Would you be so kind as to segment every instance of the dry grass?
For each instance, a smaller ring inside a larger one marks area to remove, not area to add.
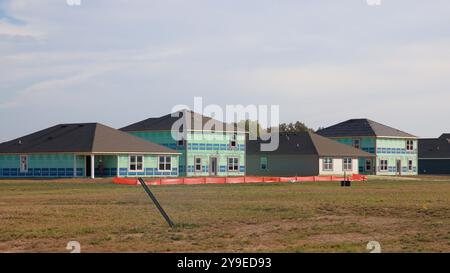
[[[68,241],[75,240],[81,242],[82,252],[368,252],[365,248],[368,241],[375,240],[380,242],[384,252],[450,252],[450,177],[425,177],[420,179],[409,179],[405,180],[372,178],[368,183],[356,183],[350,188],[342,188],[336,183],[225,185],[174,186],[152,187],[155,194],[177,225],[176,229],[170,230],[141,187],[115,185],[106,180],[93,183],[88,181],[0,181],[0,252],[68,252],[65,248]]]

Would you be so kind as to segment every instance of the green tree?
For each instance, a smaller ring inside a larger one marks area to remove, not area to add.
[[[306,126],[303,122],[297,121],[295,122],[285,123],[281,123],[279,126],[279,128],[280,132],[285,133],[293,133],[310,132],[314,132],[314,130],[313,129]]]

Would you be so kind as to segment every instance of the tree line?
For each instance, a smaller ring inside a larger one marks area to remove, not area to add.
[[[315,130],[314,129],[309,127],[304,123],[300,121],[294,121],[296,122],[284,123],[279,124],[278,128],[280,133],[288,133],[292,134],[304,132],[315,132]],[[244,127],[247,132],[251,128],[257,128],[258,130],[258,134],[259,136],[259,131],[261,127],[261,126],[257,121],[249,120],[244,120],[240,122],[239,121],[238,125]],[[270,129],[265,129],[265,131],[270,131]]]

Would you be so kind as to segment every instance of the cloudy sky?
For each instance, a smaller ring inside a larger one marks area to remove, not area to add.
[[[96,121],[118,127],[150,117],[168,113],[176,103],[192,105],[194,96],[202,96],[205,104],[280,104],[281,121],[302,120],[312,127],[327,126],[350,118],[366,117],[420,136],[433,137],[450,130],[450,0],[382,0],[382,6],[368,6],[365,0],[229,0],[223,1],[201,0],[81,0],[81,6],[69,6],[66,0],[0,0],[0,129],[0,142],[59,123]]]

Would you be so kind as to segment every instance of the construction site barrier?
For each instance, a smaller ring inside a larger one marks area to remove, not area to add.
[[[354,181],[367,181],[367,176],[365,175],[355,174],[346,178],[333,176],[320,176],[298,177],[258,177],[254,176],[236,177],[206,177],[184,178],[160,178],[145,180],[146,184],[151,185],[188,185],[211,184],[232,184],[255,183],[264,183],[309,182],[337,182],[345,180]],[[137,178],[123,178],[117,177],[113,179],[114,184],[131,185],[138,185],[138,181]]]
[[[262,183],[264,182],[264,178],[263,177],[247,176],[245,177],[244,178],[245,183]]]

